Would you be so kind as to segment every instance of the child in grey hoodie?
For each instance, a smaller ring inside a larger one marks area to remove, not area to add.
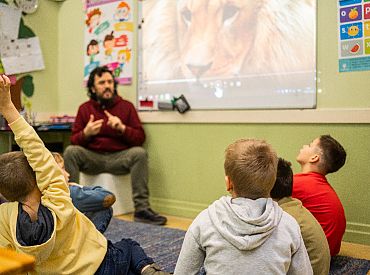
[[[250,139],[243,139],[235,142],[227,147],[224,161],[226,187],[232,196],[223,196],[198,215],[187,231],[174,274],[185,275],[197,274],[203,265],[207,274],[297,274],[301,275],[312,274],[312,270],[309,258],[301,236],[300,228],[295,219],[283,211],[270,197],[270,193],[276,178],[278,160],[276,154],[269,144],[263,141]]]

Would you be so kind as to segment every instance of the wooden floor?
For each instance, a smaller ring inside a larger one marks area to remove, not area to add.
[[[341,250],[340,251],[339,255],[348,256],[357,258],[366,259],[370,260],[370,246],[363,245],[345,242],[342,242]],[[189,227],[192,221],[192,219],[171,216],[165,215],[168,219],[168,221],[165,227],[185,230]],[[125,215],[117,216],[117,218],[128,221],[133,221],[133,214],[127,214]]]
[[[170,228],[181,229],[186,231],[192,222],[192,219],[183,218],[172,216],[166,215],[166,216],[168,220],[166,225],[164,226]],[[115,217],[117,218],[128,221],[133,221],[133,213],[129,214],[117,216]]]

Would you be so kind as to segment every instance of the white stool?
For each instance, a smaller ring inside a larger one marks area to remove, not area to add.
[[[104,188],[113,193],[116,197],[116,201],[112,207],[114,216],[134,212],[134,206],[132,198],[132,194],[131,179],[130,174],[124,175],[115,175],[107,173],[103,173],[96,175],[90,175],[80,172],[80,184],[87,186],[100,186]]]

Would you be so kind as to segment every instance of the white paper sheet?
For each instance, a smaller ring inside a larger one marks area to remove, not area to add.
[[[15,74],[41,70],[45,68],[40,45],[38,37],[33,37],[31,38],[24,39],[6,40],[2,40],[0,44],[0,54],[4,69],[6,74]]]
[[[18,38],[19,29],[21,16],[21,10],[17,8],[7,5],[3,3],[0,3],[0,36],[4,39],[14,39]]]

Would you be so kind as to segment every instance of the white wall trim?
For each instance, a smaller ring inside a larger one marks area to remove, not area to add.
[[[322,123],[337,124],[349,123],[350,124],[370,124],[370,108],[354,109],[344,109],[329,108],[325,109],[314,109],[292,110],[224,110],[194,111],[190,111],[182,115],[176,111],[139,111],[139,115],[142,122],[147,124],[164,123],[250,123],[254,123],[258,124],[265,123],[291,123],[306,124],[313,123],[318,124]],[[65,115],[63,114],[40,112],[37,115],[37,121],[48,121],[51,115]],[[77,114],[69,113],[67,115],[75,115]]]
[[[301,123],[352,123],[357,124],[366,123],[370,123],[370,108],[356,109],[314,109],[292,110],[232,110],[228,111],[224,110],[220,111],[190,111],[184,114],[181,114],[175,111],[140,111],[139,115],[143,123]]]

